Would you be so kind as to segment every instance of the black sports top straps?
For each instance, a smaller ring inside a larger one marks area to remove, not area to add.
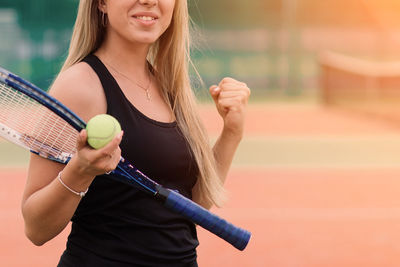
[[[169,211],[150,196],[132,187],[113,180],[104,175],[96,177],[90,187],[88,192],[79,205],[72,219],[72,229],[68,240],[67,247],[58,266],[196,266],[196,249],[198,243],[195,225],[181,216]],[[191,198],[191,192],[198,174],[198,169],[187,143],[178,127],[176,122],[168,123],[159,122],[147,117],[139,111],[129,102],[113,77],[102,62],[95,55],[89,55],[83,61],[90,65],[97,74],[103,86],[107,102],[107,113],[117,118],[124,132],[124,136],[120,146],[122,151],[122,156],[131,162],[141,171],[156,181]]]

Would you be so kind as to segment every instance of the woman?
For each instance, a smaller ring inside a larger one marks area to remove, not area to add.
[[[223,131],[213,147],[209,147],[206,135],[195,109],[195,99],[192,92],[188,75],[189,51],[188,17],[186,0],[81,0],[68,57],[49,93],[72,109],[77,115],[87,121],[95,115],[105,113],[111,114],[119,120],[124,131],[103,148],[98,150],[91,149],[86,142],[87,135],[85,129],[80,133],[77,143],[77,152],[66,166],[32,155],[22,205],[26,235],[35,245],[41,245],[57,235],[72,221],[72,228],[65,251],[58,266],[196,266],[196,249],[198,242],[194,224],[180,216],[165,209],[160,204],[134,188],[114,181],[104,174],[115,168],[121,155],[150,177],[167,187],[176,190],[207,208],[213,205],[220,205],[223,198],[223,184],[236,149],[242,137],[245,109],[250,92],[246,85],[231,78],[225,78],[219,84],[210,87],[210,93],[224,122]]]

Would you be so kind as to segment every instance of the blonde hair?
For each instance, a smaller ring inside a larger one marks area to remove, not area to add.
[[[188,8],[186,0],[176,0],[172,20],[170,25],[157,42],[152,45],[149,52],[148,59],[155,71],[155,77],[162,90],[165,101],[169,104],[173,111],[178,125],[189,144],[195,159],[199,167],[199,176],[193,191],[194,200],[204,207],[220,206],[224,199],[224,192],[222,183],[216,171],[216,162],[204,127],[197,112],[196,99],[191,87],[188,69],[190,62],[190,41]],[[80,0],[78,13],[70,45],[69,53],[61,71],[80,61],[89,54],[97,50],[104,39],[105,29],[102,23],[102,16],[98,8],[98,0]]]

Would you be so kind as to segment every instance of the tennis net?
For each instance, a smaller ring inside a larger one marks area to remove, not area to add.
[[[345,108],[391,120],[400,121],[400,61],[394,61],[388,62],[382,61],[381,62],[357,58],[337,53],[329,52],[324,52],[319,56],[320,78],[321,95],[322,101],[325,105]]]

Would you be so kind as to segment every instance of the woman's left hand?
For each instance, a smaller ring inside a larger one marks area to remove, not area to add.
[[[223,132],[231,136],[236,137],[241,139],[243,134],[246,109],[248,101],[250,94],[250,90],[245,83],[236,80],[232,78],[224,78],[218,85],[214,85],[209,88],[210,92],[213,99],[216,105],[218,111],[224,122],[224,127]]]

